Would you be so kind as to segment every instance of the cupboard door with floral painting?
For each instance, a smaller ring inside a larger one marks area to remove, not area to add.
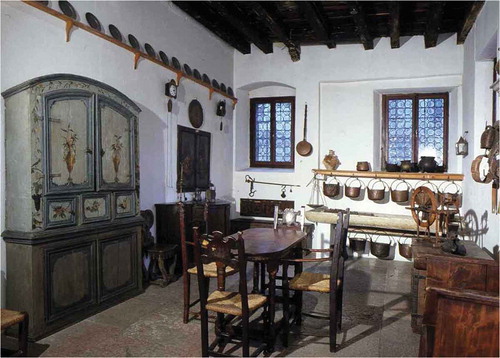
[[[104,97],[98,97],[97,113],[98,139],[98,158],[97,162],[98,168],[98,190],[129,189],[133,189],[135,184],[135,160],[134,134],[135,116],[125,108]]]
[[[75,90],[54,93],[45,97],[45,137],[46,164],[48,174],[45,179],[46,183],[47,194],[89,191],[94,190],[93,118],[93,93]]]

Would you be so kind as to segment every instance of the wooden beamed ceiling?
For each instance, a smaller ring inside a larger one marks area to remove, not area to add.
[[[231,46],[244,54],[250,53],[252,44],[267,54],[273,52],[273,43],[279,42],[286,46],[293,61],[300,60],[301,46],[316,45],[324,45],[331,49],[343,44],[362,44],[365,50],[373,50],[376,38],[389,37],[392,49],[400,47],[402,37],[423,35],[425,48],[438,46],[439,35],[457,33],[457,44],[463,44],[485,1],[259,1],[172,1],[177,6]]]

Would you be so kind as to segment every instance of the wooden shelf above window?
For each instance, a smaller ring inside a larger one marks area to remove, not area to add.
[[[64,21],[66,25],[65,29],[66,33],[66,42],[70,42],[70,35],[73,28],[79,28],[129,51],[134,54],[134,69],[136,69],[141,58],[148,60],[176,74],[177,85],[183,77],[184,78],[188,79],[204,87],[208,88],[209,92],[209,99],[212,98],[213,93],[217,93],[229,99],[233,102],[233,109],[237,102],[239,100],[218,89],[214,88],[209,84],[192,76],[190,76],[175,68],[162,62],[156,58],[150,56],[146,53],[139,51],[123,42],[119,41],[114,38],[87,25],[46,6],[39,2],[33,1],[21,0],[26,4],[36,8],[46,13]]]
[[[313,173],[329,176],[346,177],[369,178],[394,179],[421,180],[436,180],[459,181],[463,181],[464,177],[464,174],[448,173],[420,173],[398,172],[374,171],[359,171],[337,170],[333,170],[313,169]]]

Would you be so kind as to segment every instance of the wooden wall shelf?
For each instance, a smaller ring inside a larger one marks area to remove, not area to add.
[[[333,171],[331,170],[313,169],[313,173],[329,176],[346,177],[369,178],[394,179],[421,180],[436,180],[459,181],[463,181],[464,177],[464,174],[448,173],[419,173],[397,172],[375,171],[359,171],[337,170]]]
[[[217,93],[229,99],[233,102],[233,109],[237,102],[239,100],[218,89],[214,88],[210,85],[192,76],[190,76],[175,68],[162,62],[156,58],[150,56],[146,53],[139,51],[123,42],[119,41],[114,38],[87,25],[46,6],[39,2],[33,1],[21,0],[26,4],[36,8],[46,13],[62,20],[66,23],[65,31],[66,35],[66,42],[69,42],[72,29],[76,27],[90,33],[114,44],[134,54],[133,65],[135,70],[137,69],[139,61],[142,58],[150,61],[175,73],[178,85],[182,78],[188,79],[204,87],[208,88],[209,92],[209,99],[212,98],[213,93]]]

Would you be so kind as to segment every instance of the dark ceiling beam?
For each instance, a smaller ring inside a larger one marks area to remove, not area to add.
[[[473,1],[470,9],[466,15],[463,23],[461,27],[457,33],[457,44],[462,44],[466,41],[467,36],[475,22],[477,17],[479,14],[484,4],[484,1]]]
[[[353,2],[349,2],[350,13],[354,21],[358,35],[363,45],[365,50],[369,50],[374,48],[373,38],[370,33],[367,25],[366,20],[365,14],[362,6],[358,2],[351,1]]]
[[[304,14],[307,20],[316,34],[320,40],[324,42],[326,46],[330,49],[335,48],[336,46],[335,40],[331,37],[328,29],[326,20],[322,14],[321,9],[318,9],[316,5],[312,2],[308,1],[296,1],[299,8]]]
[[[255,44],[260,50],[266,54],[273,53],[273,46],[272,42],[265,38],[260,34],[249,26],[246,23],[242,17],[235,14],[235,11],[230,11],[224,4],[224,2],[214,1],[208,1],[207,4],[210,7],[222,18],[235,28],[245,37],[247,41]]]
[[[390,26],[390,30],[391,48],[400,48],[400,5],[399,1],[392,1],[389,5],[389,9],[390,17],[389,22]]]
[[[288,49],[292,61],[296,62],[300,60],[300,54],[301,52],[300,45],[295,43],[291,40],[287,34],[287,31],[285,27],[276,15],[275,15],[258,2],[247,2],[247,4],[251,6],[252,10],[258,17],[260,22],[266,25],[273,34],[277,37],[279,41],[283,42]]]
[[[203,3],[191,1],[173,1],[174,4],[212,32],[224,41],[243,54],[249,54],[251,50],[250,43],[237,34],[233,29],[228,29],[227,25],[220,20],[213,17],[207,10]]]
[[[428,11],[426,28],[424,34],[425,48],[431,48],[436,46],[440,27],[443,14],[444,5],[444,1],[430,1]]]

